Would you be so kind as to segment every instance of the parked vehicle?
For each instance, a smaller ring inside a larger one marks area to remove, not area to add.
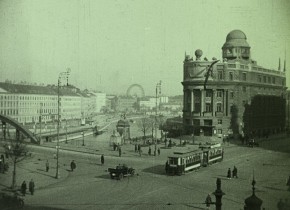
[[[223,159],[223,149],[220,144],[207,144],[205,145],[200,145],[198,150],[192,151],[178,152],[174,152],[172,156],[171,154],[168,158],[166,165],[166,173],[169,175],[180,175],[185,173],[186,172],[199,169],[201,167],[205,167],[211,164],[222,161]]]
[[[22,209],[24,206],[24,202],[23,198],[19,197],[17,194],[11,195],[5,193],[1,193],[3,194],[0,194],[0,209],[1,209],[5,207],[11,209]]]
[[[133,167],[128,167],[127,165],[123,164],[124,165],[119,165],[115,167],[117,168],[108,168],[108,171],[110,174],[111,179],[114,179],[115,177],[120,180],[122,180],[124,177],[129,176],[133,176],[135,173],[135,169],[131,168]]]

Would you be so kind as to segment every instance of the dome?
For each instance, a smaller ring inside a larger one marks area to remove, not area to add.
[[[248,43],[247,42],[247,38],[245,34],[245,33],[240,30],[234,30],[227,34],[225,45],[224,43],[223,48],[242,47],[250,47]]]
[[[235,30],[231,31],[228,35],[227,34],[226,41],[228,41],[232,39],[244,39],[246,40],[247,38],[245,34],[245,33],[240,30]]]

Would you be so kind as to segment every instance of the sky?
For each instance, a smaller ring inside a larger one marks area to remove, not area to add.
[[[260,65],[266,68],[277,69],[280,56],[282,64],[285,58],[288,62],[287,79],[287,86],[290,87],[290,1],[286,0],[177,0],[40,0],[0,0],[0,81],[10,80],[18,82],[25,81],[33,83],[56,84],[60,73],[70,67],[71,71],[69,83],[81,88],[93,89],[111,94],[125,94],[130,85],[137,84],[142,86],[146,95],[154,95],[157,82],[162,80],[161,93],[167,95],[179,95],[183,94],[182,80],[183,76],[183,62],[185,52],[193,57],[195,49],[203,49],[203,55],[210,59],[214,57],[221,59],[222,55],[221,48],[229,32],[236,29],[242,30],[247,35],[247,40],[251,47],[251,56]],[[131,91],[138,93],[138,87]]]

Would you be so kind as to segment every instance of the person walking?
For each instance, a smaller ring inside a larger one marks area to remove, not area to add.
[[[29,190],[32,196],[34,193],[34,189],[35,185],[33,179],[31,179],[31,181],[29,183]]]
[[[76,170],[76,162],[75,164],[74,160],[72,160],[71,165],[71,170],[72,172],[75,168]]]
[[[231,169],[229,167],[227,173],[227,178],[230,179],[231,179]]]
[[[237,169],[234,165],[234,168],[232,172],[233,176],[233,178],[238,178],[237,173]]]
[[[119,149],[119,157],[121,157],[122,151],[120,146]]]
[[[21,186],[21,192],[24,197],[26,193],[27,186],[25,181],[24,180]]]
[[[141,149],[141,145],[139,144],[138,144],[138,149],[139,153]]]
[[[148,155],[151,156],[151,147],[149,147],[148,151]]]
[[[104,165],[104,155],[102,153],[101,158],[101,164]]]
[[[206,198],[206,201],[205,201],[207,209],[210,209],[210,204],[212,204],[212,200],[210,194],[208,194]]]
[[[49,163],[47,159],[46,164],[46,172],[50,171],[49,170]]]
[[[158,147],[157,153],[158,151],[158,157],[160,154],[160,148]]]
[[[137,151],[137,144],[135,144],[135,154]]]

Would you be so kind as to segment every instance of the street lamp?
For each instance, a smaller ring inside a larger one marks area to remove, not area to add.
[[[57,151],[56,157],[57,161],[56,166],[56,177],[54,178],[58,179],[59,177],[59,139],[60,121],[60,90],[61,80],[66,79],[67,84],[66,84],[68,87],[68,77],[70,73],[70,68],[68,68],[66,72],[63,72],[59,73],[58,82],[58,87],[57,91],[58,101],[57,118],[57,145],[56,147]]]
[[[155,117],[155,149],[154,154],[156,157],[157,143],[157,123],[158,109],[158,105],[157,101],[158,97],[158,93],[160,96],[161,92],[161,79],[156,85],[156,102]]]

